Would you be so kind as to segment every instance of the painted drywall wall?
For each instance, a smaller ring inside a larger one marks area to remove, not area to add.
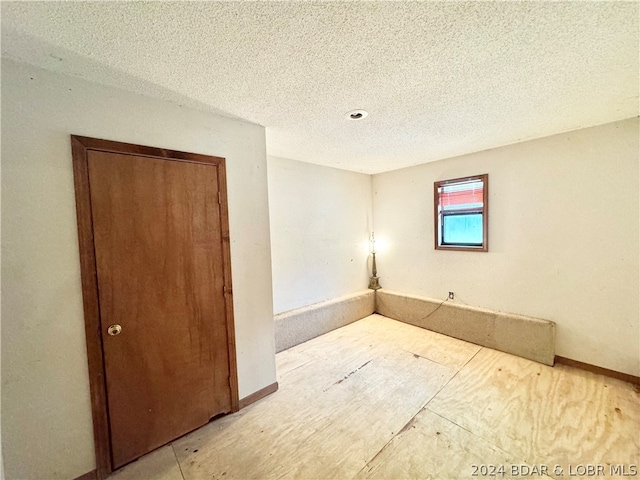
[[[639,126],[637,118],[377,175],[373,179],[374,219],[377,235],[386,240],[387,248],[378,255],[379,276],[383,287],[403,293],[445,299],[449,291],[454,291],[457,302],[552,320],[557,323],[556,354],[633,375],[640,375],[639,280],[639,193]],[[435,251],[433,225],[433,181],[489,173],[489,253]]]
[[[167,103],[3,60],[2,69],[2,436],[6,478],[72,479],[95,468],[82,304],[72,168],[69,134],[74,134],[226,157],[233,285],[240,398],[246,396],[276,381],[275,370],[265,132],[262,127]]]
[[[273,274],[274,312],[279,313],[344,296],[365,289],[368,284],[367,262],[368,256],[368,237],[372,224],[371,201],[371,177],[368,175],[269,156],[268,161],[269,196]]]

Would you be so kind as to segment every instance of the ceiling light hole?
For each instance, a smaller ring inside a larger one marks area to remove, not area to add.
[[[359,110],[353,110],[347,113],[346,117],[351,120],[360,120],[365,118],[369,115],[367,111],[358,109]]]

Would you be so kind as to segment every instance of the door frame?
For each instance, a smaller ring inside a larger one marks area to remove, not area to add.
[[[98,480],[105,478],[112,472],[111,448],[107,402],[106,379],[102,346],[102,331],[100,322],[98,289],[88,166],[88,151],[95,151],[140,156],[173,161],[213,165],[217,166],[219,193],[221,234],[224,280],[225,286],[224,293],[229,366],[229,381],[232,412],[239,411],[239,402],[232,288],[229,225],[227,198],[225,158],[217,157],[79,136],[71,134],[71,139],[75,192],[85,331],[89,372],[89,377],[96,460],[96,471]]]

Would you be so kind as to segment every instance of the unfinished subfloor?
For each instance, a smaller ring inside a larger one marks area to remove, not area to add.
[[[139,479],[188,480],[294,478],[302,479],[405,478],[432,478],[443,479],[488,477],[493,469],[494,478],[622,478],[640,464],[640,394],[638,388],[628,383],[560,365],[553,368],[375,315],[371,316],[277,354],[279,391],[239,412],[213,422],[153,452],[112,475],[112,480]],[[589,474],[589,466],[604,472],[600,475]],[[547,468],[548,476],[535,475]]]

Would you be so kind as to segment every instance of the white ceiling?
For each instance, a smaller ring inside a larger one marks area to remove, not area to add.
[[[639,2],[299,2],[107,3],[82,2],[2,3],[2,56],[110,85],[265,125],[268,154],[367,173],[377,173],[639,115]],[[370,116],[360,121],[346,120],[345,113],[356,108],[368,110]]]

